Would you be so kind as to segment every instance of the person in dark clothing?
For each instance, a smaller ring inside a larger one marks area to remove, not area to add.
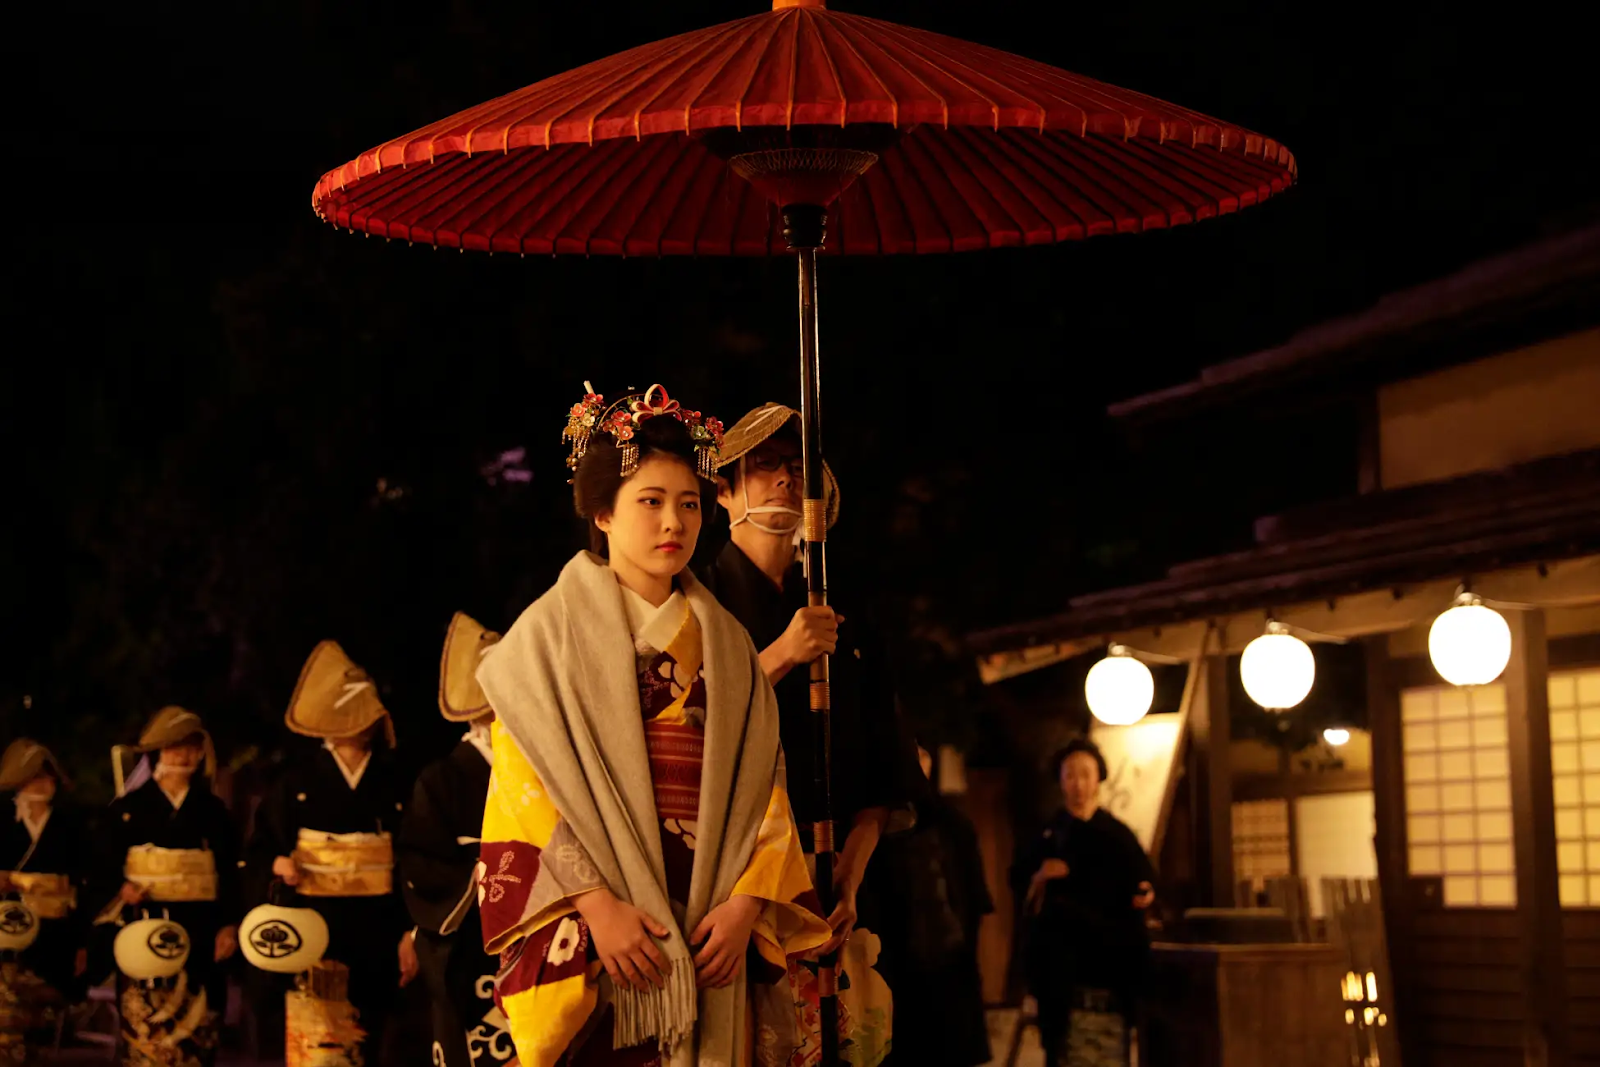
[[[144,783],[128,790],[122,774],[122,748],[113,751],[113,766],[118,792],[105,817],[89,886],[89,901],[99,910],[95,920],[102,959],[107,959],[118,926],[146,916],[166,916],[184,928],[192,945],[185,969],[185,1004],[162,1023],[151,1022],[152,1013],[167,1006],[160,992],[124,978],[121,999],[126,1063],[139,1067],[157,1062],[152,1046],[172,1037],[165,1032],[185,1020],[198,1017],[201,1023],[178,1043],[182,1052],[203,1064],[213,1061],[218,1040],[217,1029],[226,1006],[226,977],[221,965],[237,952],[237,926],[241,913],[236,831],[226,806],[211,791],[209,781],[215,771],[215,756],[199,715],[180,707],[167,707],[152,719],[132,751],[144,754],[143,767],[149,767],[149,754],[159,754]]]
[[[397,838],[397,862],[405,903],[416,927],[415,949],[431,1002],[434,1041],[432,1063],[445,1067],[471,1067],[475,1062],[506,1063],[516,1056],[514,1046],[493,1001],[493,980],[499,961],[485,952],[477,896],[479,843],[492,764],[490,727],[495,715],[474,676],[480,658],[500,637],[460,613],[451,621],[441,667],[440,710],[447,720],[468,725],[467,733],[448,756],[426,767],[419,776]]]
[[[85,921],[75,899],[84,890],[86,825],[81,812],[61,795],[71,782],[52,753],[37,741],[19,737],[0,758],[0,792],[13,792],[17,817],[0,828],[0,895],[16,895],[31,908],[40,926],[34,943],[18,955],[21,967],[44,982],[53,995],[51,1010],[33,1020],[46,1032],[28,1039],[31,1046],[49,1042],[55,1013],[83,999],[86,987]]]
[[[248,865],[257,902],[266,902],[274,879],[295,890],[292,906],[314,907],[327,922],[330,936],[326,957],[349,967],[349,1001],[358,1010],[369,1060],[378,1060],[386,1022],[399,989],[416,974],[416,959],[404,905],[394,886],[392,834],[399,829],[404,811],[404,787],[386,750],[376,749],[374,739],[381,731],[392,745],[393,727],[370,678],[346,656],[337,643],[325,640],[311,653],[285,718],[292,732],[322,740],[322,745],[295,758],[264,798],[257,812],[248,851]],[[257,979],[259,1009],[264,1020],[282,1012],[284,982]],[[279,1028],[263,1027],[263,1036],[269,1039]]]
[[[816,790],[815,716],[810,707],[807,666],[823,653],[831,654],[831,799],[838,852],[835,871],[836,907],[828,919],[836,934],[830,948],[842,945],[859,923],[878,923],[878,903],[860,892],[868,866],[884,832],[904,829],[913,819],[910,791],[916,770],[909,734],[901,729],[882,647],[875,634],[860,622],[849,624],[829,606],[809,606],[803,567],[797,561],[802,486],[797,412],[782,405],[768,404],[751,412],[727,431],[719,457],[718,502],[730,517],[730,540],[711,564],[698,570],[699,579],[750,633],[777,696],[790,799],[803,846],[809,855],[814,848],[813,827],[822,814]],[[825,467],[828,522],[837,516],[839,493],[831,471]],[[892,991],[898,964],[887,952],[878,957],[877,969]],[[861,1035],[864,1042],[881,1035]]]
[[[991,1059],[977,954],[980,919],[995,910],[985,879],[976,830],[969,819],[928,781],[934,763],[930,753],[918,747],[925,783],[916,793],[917,822],[913,830],[885,838],[871,877],[878,895],[898,905],[885,915],[881,932],[887,953],[898,954],[904,964],[894,992],[897,1027],[889,1062],[907,1067],[972,1067]]]
[[[1027,950],[1028,978],[1038,1005],[1041,1039],[1051,1063],[1066,1062],[1068,1044],[1089,1039],[1071,1032],[1079,1019],[1086,1028],[1119,1014],[1119,1031],[1108,1044],[1120,1044],[1122,1062],[1126,1060],[1126,1025],[1132,1018],[1150,952],[1144,913],[1154,900],[1152,864],[1131,828],[1098,806],[1098,791],[1108,772],[1104,758],[1093,742],[1079,737],[1057,753],[1054,766],[1066,806],[1020,855],[1014,873],[1026,882],[1025,905],[1031,920]]]

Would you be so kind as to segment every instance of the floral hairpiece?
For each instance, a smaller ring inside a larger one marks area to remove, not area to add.
[[[585,397],[571,407],[563,438],[572,442],[567,465],[574,472],[585,455],[595,433],[610,433],[621,450],[621,474],[626,479],[638,470],[639,450],[634,438],[638,427],[649,418],[673,417],[687,427],[695,448],[698,474],[708,481],[714,479],[717,455],[723,444],[724,427],[720,420],[686,408],[670,397],[663,386],[657,383],[644,392],[631,394],[607,407],[604,398],[585,381]]]

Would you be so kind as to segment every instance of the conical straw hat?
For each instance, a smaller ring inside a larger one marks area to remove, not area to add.
[[[718,453],[717,464],[719,470],[734,464],[783,428],[792,424],[797,434],[801,432],[801,413],[777,402],[770,402],[749,412],[724,434],[723,444]],[[832,470],[823,460],[824,495],[828,527],[832,527],[838,520],[840,508],[840,491]]]
[[[445,719],[454,722],[470,722],[492,711],[487,697],[477,682],[476,671],[483,658],[501,639],[501,634],[486,629],[469,615],[458,612],[453,616],[446,635],[440,667],[439,708]]]
[[[122,796],[125,790],[125,771],[123,757],[125,753],[151,753],[198,736],[201,740],[204,756],[204,773],[209,776],[215,776],[217,760],[212,739],[201,718],[197,713],[176,705],[169,705],[156,712],[145,726],[135,746],[114,746],[112,750],[113,777],[117,795]]]
[[[380,699],[374,682],[364,670],[352,662],[337,641],[323,641],[314,650],[304,666],[285,717],[289,730],[305,736],[334,740],[354,737],[381,720],[391,745],[395,742],[392,722]]]
[[[18,738],[9,745],[0,759],[0,791],[13,791],[23,786],[46,770],[50,770],[63,785],[70,785],[70,781],[59,762],[46,746],[27,738]]]

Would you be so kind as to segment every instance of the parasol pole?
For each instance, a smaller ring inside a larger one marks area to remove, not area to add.
[[[788,247],[798,259],[803,487],[803,555],[809,606],[827,605],[825,545],[827,525],[821,432],[817,291],[817,253],[825,241],[826,213],[822,206],[802,204],[783,207],[784,233]],[[815,886],[825,918],[831,915],[836,903],[834,887],[834,833],[831,791],[831,697],[828,655],[823,654],[810,665],[809,703],[814,715],[814,796],[819,817],[814,825]],[[837,952],[819,959],[818,982],[823,1067],[837,1067],[839,1062]]]

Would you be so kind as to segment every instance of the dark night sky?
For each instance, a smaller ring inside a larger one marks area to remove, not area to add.
[[[225,748],[271,741],[301,661],[319,637],[335,636],[383,682],[405,739],[444,737],[431,705],[439,642],[452,609],[504,626],[549,580],[577,542],[567,511],[557,430],[585,377],[607,392],[656,380],[730,422],[755,402],[797,396],[791,262],[518,260],[384,246],[318,224],[308,205],[315,178],[374,143],[481,100],[641,42],[756,11],[749,3],[259,3],[29,6],[7,26],[8,348],[0,411],[23,470],[5,523],[4,612],[18,632],[0,661],[0,734],[41,733],[79,759],[95,758],[162,702],[185,701],[214,719]],[[822,284],[828,450],[845,486],[834,586],[844,610],[870,609],[902,646],[915,715],[932,715],[952,669],[930,651],[951,633],[1051,610],[1067,592],[1146,577],[1171,560],[1241,535],[1256,503],[1313,495],[1337,480],[1342,444],[1307,433],[1273,466],[1239,473],[1236,507],[1198,516],[1180,472],[1144,467],[1140,477],[1102,414],[1105,402],[1179,381],[1203,364],[1279,342],[1298,329],[1594,213],[1600,148],[1585,120],[1595,92],[1575,34],[1535,3],[1477,20],[1460,4],[1341,6],[1309,12],[1253,0],[1085,5],[858,0],[848,9],[992,44],[1205,111],[1282,139],[1300,160],[1302,185],[1259,209],[1169,233],[981,255],[828,263]],[[531,484],[489,483],[482,466],[524,444]]]

